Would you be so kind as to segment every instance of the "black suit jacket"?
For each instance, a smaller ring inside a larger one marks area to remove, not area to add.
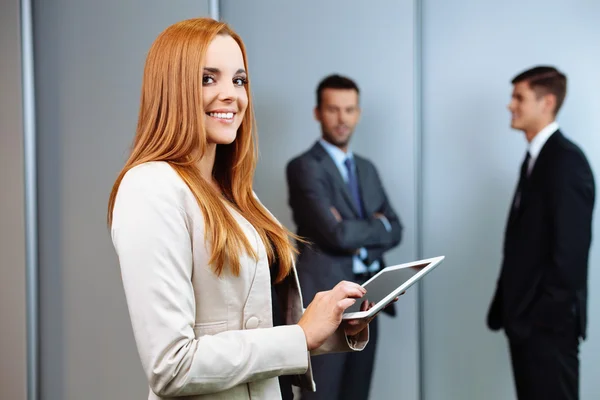
[[[575,330],[578,335],[586,338],[588,257],[592,233],[592,218],[595,196],[594,178],[586,157],[578,147],[558,131],[551,135],[543,147],[528,178],[519,184],[521,191],[519,206],[513,201],[505,232],[504,255],[496,291],[488,315],[488,326],[494,330],[504,328],[509,338],[516,340],[528,338],[532,331],[545,330],[556,332],[567,332]]]
[[[385,265],[382,254],[400,243],[402,232],[402,226],[398,217],[390,205],[375,167],[371,162],[355,154],[354,157],[365,214],[370,218],[361,219],[351,194],[336,165],[321,144],[317,142],[311,149],[289,162],[286,170],[290,205],[298,235],[308,240],[310,245],[299,244],[300,252],[297,263],[297,269],[306,307],[317,292],[331,289],[342,280],[354,281],[352,254],[361,247],[365,247],[369,255],[364,264],[369,265],[377,259],[382,269]],[[390,223],[392,228],[389,233],[380,220],[373,217],[373,213],[383,213]],[[330,208],[335,206],[342,218],[341,222],[337,221]],[[392,306],[384,310],[393,315],[396,311]]]

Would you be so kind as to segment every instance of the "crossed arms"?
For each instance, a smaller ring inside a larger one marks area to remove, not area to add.
[[[320,247],[347,253],[355,253],[362,248],[367,249],[367,257],[364,261],[367,265],[381,257],[384,252],[394,247],[400,242],[402,235],[402,226],[398,217],[391,206],[376,170],[371,165],[374,186],[381,194],[383,200],[374,215],[366,219],[343,218],[335,207],[331,199],[331,185],[325,171],[316,161],[303,158],[299,158],[291,161],[287,168],[287,178],[289,190],[289,200],[296,224],[302,226],[303,234]],[[389,232],[381,217],[385,217],[391,228]]]

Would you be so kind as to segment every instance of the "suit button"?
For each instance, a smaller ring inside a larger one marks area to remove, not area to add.
[[[245,325],[246,329],[255,329],[258,327],[259,323],[259,322],[258,318],[253,316],[254,317],[251,317],[247,320]]]

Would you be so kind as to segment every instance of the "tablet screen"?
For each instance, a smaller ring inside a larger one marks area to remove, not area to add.
[[[426,263],[409,267],[390,270],[386,269],[382,270],[378,276],[363,286],[367,291],[367,293],[363,298],[359,299],[350,307],[344,313],[360,312],[360,308],[363,301],[367,300],[376,304],[382,300],[416,274],[424,267],[430,264]]]

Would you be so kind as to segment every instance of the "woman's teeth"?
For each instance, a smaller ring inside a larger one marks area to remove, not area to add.
[[[208,113],[208,115],[215,118],[224,119],[233,119],[234,113],[230,112],[224,113],[214,113],[210,112],[212,113]]]

